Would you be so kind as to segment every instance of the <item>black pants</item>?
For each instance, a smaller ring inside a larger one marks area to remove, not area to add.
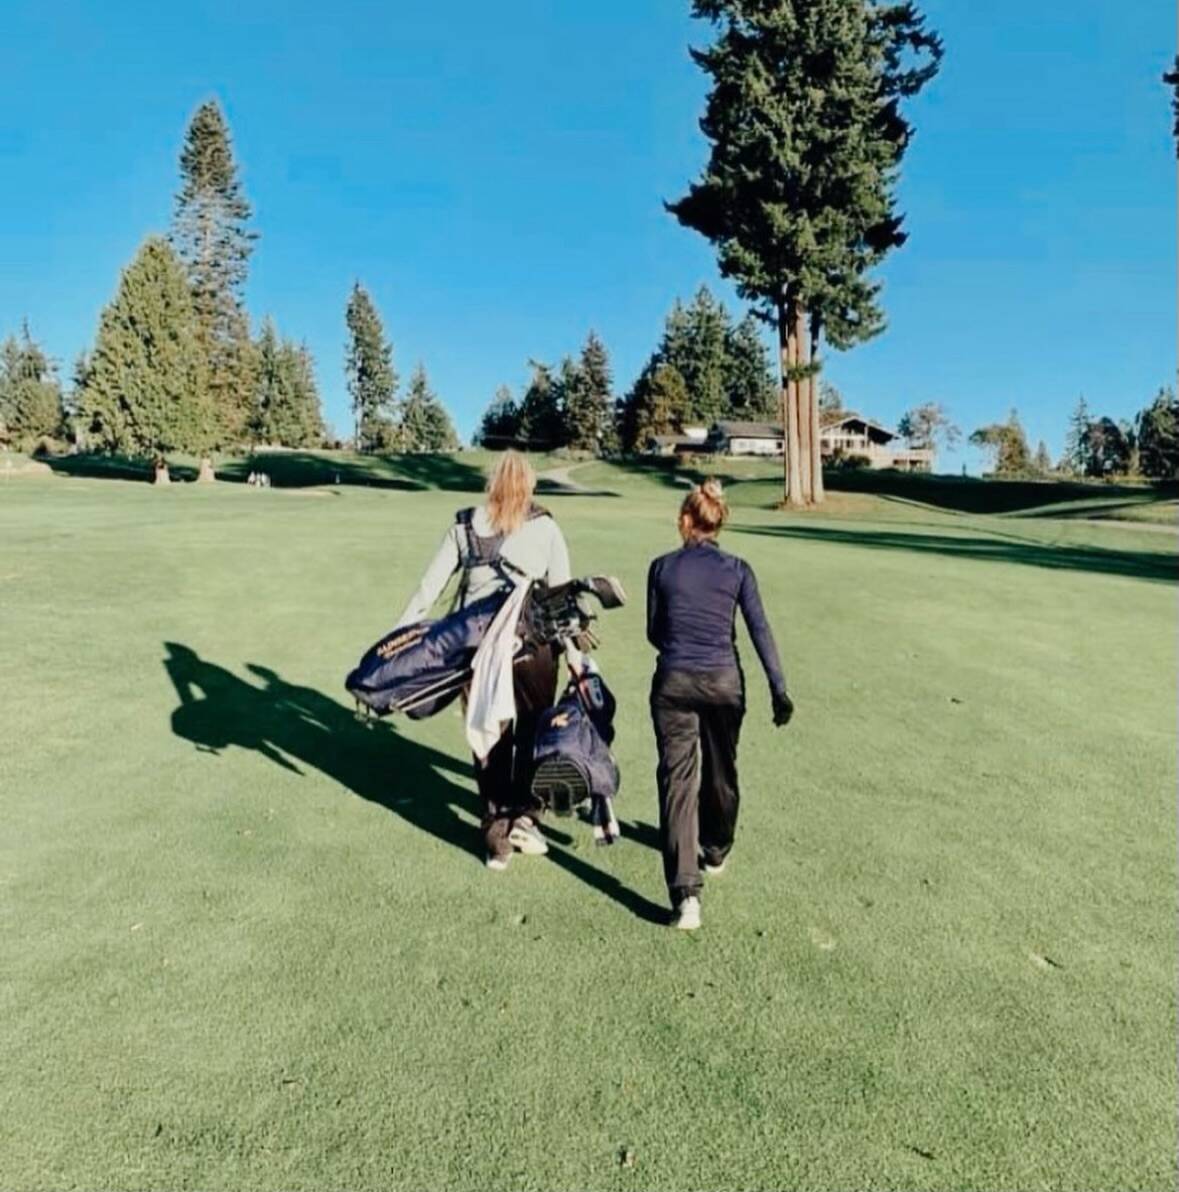
[[[483,763],[476,759],[475,766],[482,807],[482,827],[489,855],[503,856],[513,851],[507,837],[514,820],[523,814],[539,818],[540,811],[530,793],[533,748],[540,714],[555,703],[557,676],[556,657],[552,645],[537,648],[532,656],[516,664],[513,671],[516,714],[515,725],[508,727]]]
[[[701,890],[699,855],[714,865],[723,861],[732,847],[737,820],[739,800],[736,750],[745,709],[743,676],[738,668],[715,672],[657,671],[652,687],[650,703],[659,756],[658,779],[661,842],[666,883],[674,905]]]

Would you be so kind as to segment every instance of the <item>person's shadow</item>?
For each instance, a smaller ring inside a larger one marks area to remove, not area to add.
[[[232,746],[252,750],[296,775],[313,768],[365,799],[393,811],[414,826],[482,860],[483,850],[477,795],[467,786],[454,782],[450,776],[471,776],[471,765],[398,733],[390,722],[359,718],[343,705],[313,688],[288,683],[272,669],[252,663],[246,667],[263,685],[246,682],[182,644],[167,641],[164,666],[180,701],[170,717],[174,734],[215,755]],[[564,848],[553,847],[548,856],[562,868],[649,922],[665,922],[668,912]],[[547,829],[551,843],[570,845],[572,837]]]

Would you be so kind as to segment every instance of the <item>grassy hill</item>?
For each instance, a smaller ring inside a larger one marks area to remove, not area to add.
[[[304,1189],[1174,1188],[1176,1177],[1175,538],[1072,513],[1085,502],[1136,501],[1138,492],[1002,501],[1003,516],[883,488],[837,492],[823,513],[780,514],[764,464],[731,469],[735,516],[724,542],[755,565],[799,708],[794,725],[777,733],[745,639],[750,709],[742,744],[743,814],[731,870],[705,890],[705,929],[690,939],[663,928],[641,589],[650,557],[672,547],[681,478],[657,468],[587,465],[572,479],[613,496],[548,495],[581,569],[618,573],[633,600],[603,621],[602,666],[620,698],[623,841],[597,850],[584,824],[552,821],[549,858],[518,858],[505,875],[481,867],[472,774],[456,716],[366,726],[354,719],[341,680],[360,652],[392,622],[457,505],[476,487],[487,460],[467,453],[437,468],[428,461],[274,460],[274,490],[27,475],[0,483],[0,723],[6,728],[0,794],[0,1186]]]

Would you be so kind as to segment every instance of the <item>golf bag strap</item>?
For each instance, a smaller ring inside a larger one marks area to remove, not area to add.
[[[507,583],[514,585],[521,578],[527,578],[526,574],[500,555],[506,535],[501,532],[485,537],[478,534],[474,527],[475,507],[469,507],[457,511],[455,523],[463,529],[465,545],[460,564],[461,574],[453,606],[454,610],[465,605],[470,586],[470,577],[474,567],[483,566],[491,568]],[[527,521],[551,516],[549,511],[534,503],[529,510]]]

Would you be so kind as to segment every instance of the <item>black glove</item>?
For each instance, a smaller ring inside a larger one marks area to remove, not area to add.
[[[785,691],[772,693],[773,724],[777,727],[786,726],[791,720],[794,710],[794,703]]]

